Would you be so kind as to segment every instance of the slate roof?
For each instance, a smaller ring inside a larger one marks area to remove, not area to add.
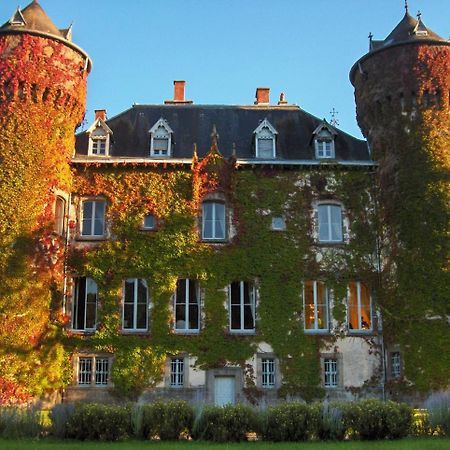
[[[313,132],[323,121],[294,105],[271,106],[185,105],[137,105],[106,121],[113,133],[112,139],[113,143],[110,149],[110,157],[128,157],[153,159],[149,157],[150,141],[149,129],[161,118],[165,119],[173,131],[172,140],[172,158],[191,158],[193,154],[194,142],[197,146],[197,153],[200,158],[206,155],[211,146],[211,134],[214,124],[219,135],[218,147],[224,157],[231,156],[235,147],[237,158],[254,158],[254,131],[266,117],[277,131],[277,160],[315,160],[315,152],[313,140]],[[336,129],[335,150],[337,160],[368,161],[370,158],[366,142],[355,138],[341,131]],[[76,157],[87,155],[88,143],[88,133],[84,132],[76,136]]]

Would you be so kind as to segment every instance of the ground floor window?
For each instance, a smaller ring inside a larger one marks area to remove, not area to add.
[[[108,357],[97,357],[94,356],[90,357],[78,357],[78,385],[83,386],[107,386],[109,382],[110,362]]]
[[[401,376],[401,357],[400,352],[396,351],[397,352],[391,352],[390,355],[390,374],[392,378],[400,378]]]
[[[267,388],[271,388],[275,387],[275,360],[272,358],[262,358],[261,362],[262,368],[262,387]]]
[[[179,357],[171,358],[170,363],[170,387],[176,388],[180,388],[184,386],[184,359]]]
[[[337,359],[333,358],[324,358],[323,362],[324,368],[324,387],[334,388],[338,386],[338,363]]]

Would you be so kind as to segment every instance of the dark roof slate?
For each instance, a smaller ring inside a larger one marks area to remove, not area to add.
[[[197,152],[199,157],[205,156],[211,147],[211,134],[214,124],[219,135],[218,147],[223,156],[228,157],[232,155],[234,145],[237,158],[254,158],[254,131],[265,117],[277,131],[277,158],[291,160],[315,160],[315,151],[313,141],[313,132],[322,121],[296,106],[235,106],[213,105],[136,105],[122,113],[106,121],[113,133],[110,157],[133,157],[144,158],[149,157],[150,139],[149,130],[160,118],[164,118],[173,131],[172,140],[172,158],[192,158],[194,143],[197,144]],[[335,145],[336,160],[370,160],[366,142],[355,138],[337,129]],[[76,136],[76,156],[87,155],[88,143],[88,133],[84,132]]]

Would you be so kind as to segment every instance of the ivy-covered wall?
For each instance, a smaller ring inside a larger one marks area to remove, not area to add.
[[[384,334],[388,343],[400,343],[403,355],[406,380],[398,384],[397,388],[426,391],[447,386],[450,363],[447,347],[450,337],[448,322],[450,291],[449,249],[450,195],[449,175],[450,167],[450,126],[449,103],[450,75],[450,45],[424,45],[414,44],[394,47],[372,55],[362,63],[364,74],[356,73],[354,80],[359,123],[371,146],[374,157],[379,163],[377,182],[380,229],[379,249],[383,262],[379,302],[384,320]]]
[[[166,355],[186,352],[197,358],[197,366],[202,369],[220,367],[228,363],[243,366],[255,353],[259,342],[269,343],[278,358],[283,379],[280,394],[297,394],[309,398],[320,396],[319,347],[335,337],[306,336],[303,331],[301,292],[303,280],[324,280],[335,292],[334,317],[344,324],[347,281],[363,280],[375,289],[374,220],[371,204],[371,169],[367,167],[351,170],[337,170],[333,164],[322,168],[294,170],[237,168],[233,161],[224,161],[214,145],[207,157],[200,162],[194,157],[192,168],[188,169],[173,165],[109,166],[99,164],[75,165],[74,190],[75,203],[84,197],[104,197],[107,201],[107,215],[112,239],[93,245],[74,240],[70,263],[73,274],[93,277],[99,286],[99,329],[92,337],[73,335],[65,342],[72,351],[86,350],[115,353],[111,378],[117,391],[132,395],[161,381]],[[173,333],[172,298],[178,278],[198,279],[204,295],[202,329],[198,335],[180,336]],[[256,282],[259,292],[256,335],[238,336],[229,333],[225,286],[240,280]],[[133,277],[147,279],[152,303],[148,336],[121,335],[121,306],[123,280]],[[220,191],[225,199],[233,235],[225,244],[211,244],[200,241],[199,224],[202,198]],[[341,201],[345,211],[346,243],[333,246],[316,246],[313,203],[322,200]],[[143,232],[140,228],[144,214],[154,213],[160,223],[156,232]],[[286,219],[286,231],[271,231],[271,217],[283,215]]]

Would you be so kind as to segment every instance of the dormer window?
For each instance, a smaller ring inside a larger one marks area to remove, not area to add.
[[[99,114],[94,122],[91,126],[87,131],[89,137],[88,156],[98,156],[102,157],[109,156],[110,150],[110,145],[112,130],[109,128],[104,119],[107,117],[103,114]]]
[[[171,157],[171,139],[173,131],[162,117],[149,131],[151,136],[150,145],[150,156],[155,157]]]
[[[334,140],[337,133],[333,130],[329,124],[324,120],[321,125],[320,124],[313,133],[314,135],[315,155],[317,159],[335,159],[335,144]]]
[[[267,119],[264,119],[260,124],[254,131],[255,137],[255,154],[256,158],[268,159],[272,159],[276,158],[276,138],[277,132]]]

